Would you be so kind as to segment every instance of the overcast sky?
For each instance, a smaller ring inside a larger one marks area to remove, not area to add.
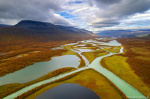
[[[107,30],[116,30],[125,29],[123,30],[132,29],[150,29],[150,0],[0,0],[0,24],[9,24],[13,25],[17,23],[22,20],[31,20],[49,22],[60,25],[73,26],[87,29],[92,31],[96,33],[100,31]]]

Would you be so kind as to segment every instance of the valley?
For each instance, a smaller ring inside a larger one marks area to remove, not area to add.
[[[148,84],[147,84],[136,74],[135,74],[126,61],[128,57],[123,57],[123,55],[126,55],[126,50],[123,45],[122,45],[112,38],[94,38],[92,39],[79,41],[75,42],[71,41],[73,43],[66,42],[65,40],[64,44],[59,45],[55,47],[51,47],[49,50],[54,52],[57,51],[61,52],[61,54],[58,53],[50,58],[51,60],[45,60],[51,62],[52,62],[54,57],[55,58],[64,57],[66,56],[72,60],[66,59],[68,58],[63,58],[53,63],[57,68],[53,70],[51,69],[53,68],[49,63],[49,69],[53,71],[48,73],[43,74],[38,77],[33,76],[34,79],[30,81],[14,83],[0,86],[1,88],[0,92],[1,92],[0,96],[5,98],[3,99],[9,99],[17,97],[16,99],[24,98],[31,99],[35,98],[40,94],[47,90],[56,86],[60,84],[67,83],[75,83],[88,88],[92,90],[101,98],[102,98],[106,97],[111,99],[111,96],[116,97],[116,99],[125,98],[139,97],[144,98],[148,97],[150,93]],[[37,62],[35,63],[34,63],[33,67],[38,68],[36,65],[41,64],[40,66],[45,66],[43,62]],[[25,68],[20,69],[25,71],[25,69],[31,67],[32,66],[28,66]],[[37,51],[33,54],[41,52],[41,50],[35,50]],[[47,50],[44,50],[46,54],[48,55]],[[2,93],[6,91],[8,90],[10,91],[6,93]],[[67,67],[63,67],[63,62],[64,64],[65,62],[64,66],[68,66]],[[114,60],[110,58],[114,56]],[[77,62],[75,57],[78,57]],[[38,69],[41,71],[38,71],[42,73],[41,69]],[[62,63],[60,64],[56,63],[58,62]],[[120,66],[118,67],[112,67],[114,66]],[[21,56],[17,59],[22,58]],[[9,73],[11,74],[15,73],[15,71],[13,73]],[[9,75],[10,74],[6,74],[6,76]],[[2,78],[5,77],[5,76],[0,77]],[[99,76],[101,78],[96,78]],[[108,96],[108,93],[112,93],[110,94]],[[70,57],[74,56],[74,58]],[[37,71],[35,68],[35,72]],[[36,75],[38,74],[34,74],[32,75]],[[27,77],[23,77],[21,78],[25,78]],[[6,53],[4,56],[7,55]],[[7,61],[4,62],[7,63]],[[106,89],[109,88],[109,90]],[[119,41],[121,40],[120,38]],[[106,82],[105,84],[103,83]]]

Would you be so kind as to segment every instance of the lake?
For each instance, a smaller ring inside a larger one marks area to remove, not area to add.
[[[61,84],[46,91],[35,98],[36,99],[100,99],[98,95],[93,91],[85,87],[81,86],[77,84],[69,83],[63,83],[65,84]]]

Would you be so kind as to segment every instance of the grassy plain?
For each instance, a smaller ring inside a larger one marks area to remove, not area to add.
[[[117,75],[118,76],[122,79],[129,83],[130,84],[138,90],[143,94],[146,96],[149,96],[150,94],[150,90],[148,86],[144,83],[143,82],[141,78],[137,76],[134,72],[130,67],[130,65],[126,62],[127,58],[128,57],[124,57],[119,55],[114,55],[112,56],[103,58],[101,62],[101,65],[105,68],[106,68]]]
[[[102,75],[98,73],[93,70],[89,69],[90,70],[85,70],[70,78],[69,79],[60,81],[50,84],[43,88],[40,88],[40,89],[29,96],[28,96],[24,99],[33,99],[39,95],[40,94],[47,90],[60,84],[67,83],[73,83],[78,84],[82,86],[86,87],[92,90],[102,99],[112,99],[112,97],[115,97],[115,99],[120,99],[125,98],[123,94],[118,90],[117,91],[117,87],[116,89],[111,82]]]
[[[150,89],[150,38],[121,38],[123,39],[118,39],[119,42],[122,43],[123,46],[125,50],[125,54],[122,54],[122,56],[128,57],[126,61],[130,66],[133,71],[135,71],[135,74],[139,76],[144,82],[146,85],[147,83]]]

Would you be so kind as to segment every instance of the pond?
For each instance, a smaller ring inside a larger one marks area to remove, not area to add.
[[[77,84],[67,83],[63,84],[61,84],[46,91],[35,98],[36,99],[100,99],[98,95],[93,91],[85,87],[81,86]]]
[[[80,63],[80,61],[79,63],[80,58],[74,55],[62,55],[64,56],[53,57],[50,61],[44,62],[38,62],[23,69],[17,71],[13,73],[8,74],[2,77],[0,77],[0,86],[5,84],[16,83],[25,83],[36,79],[42,76],[47,74],[48,73],[57,69],[59,69],[65,67],[75,67],[77,68]]]

